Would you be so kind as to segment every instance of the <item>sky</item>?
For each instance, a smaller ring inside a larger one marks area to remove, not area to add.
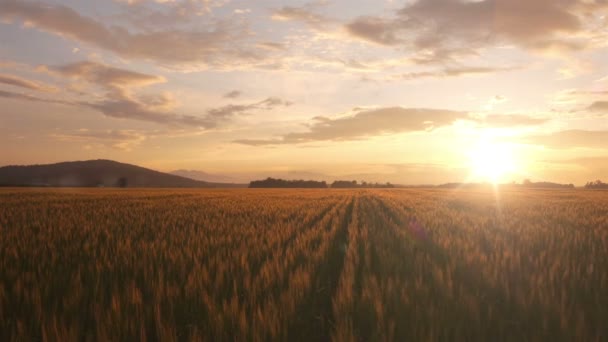
[[[266,175],[330,180],[341,178],[404,184],[432,184],[469,181],[518,182],[527,179],[579,184],[598,179],[608,180],[608,0],[468,0],[366,1],[108,0],[100,1],[56,0],[0,0],[0,165],[39,164],[73,160],[110,159],[165,171],[184,169],[227,175],[241,182]]]

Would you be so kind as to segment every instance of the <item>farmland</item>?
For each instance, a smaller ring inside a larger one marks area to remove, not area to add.
[[[0,194],[0,340],[216,340],[331,340],[338,341],[433,340],[568,340],[587,341],[608,340],[608,192],[573,190],[507,190],[501,191],[433,189],[282,190],[246,189],[221,190],[1,189]]]

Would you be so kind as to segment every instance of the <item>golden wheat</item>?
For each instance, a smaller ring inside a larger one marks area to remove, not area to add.
[[[0,340],[88,341],[99,340],[291,340],[380,341],[403,340],[568,340],[607,341],[608,337],[608,192],[574,191],[504,190],[497,194],[491,191],[418,189],[364,190],[219,190],[1,189],[0,194]]]

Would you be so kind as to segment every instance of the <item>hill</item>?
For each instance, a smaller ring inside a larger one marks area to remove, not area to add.
[[[0,167],[0,186],[39,186],[62,187],[172,187],[178,188],[191,187],[203,188],[214,187],[235,187],[234,184],[211,183],[199,181],[179,176],[161,172],[129,164],[108,160],[90,160],[86,161],[63,162],[54,164],[19,166],[10,166]]]
[[[208,173],[203,171],[195,170],[189,170],[182,169],[169,172],[171,174],[183,177],[200,181],[215,183],[236,183],[239,181],[232,177],[221,175]]]

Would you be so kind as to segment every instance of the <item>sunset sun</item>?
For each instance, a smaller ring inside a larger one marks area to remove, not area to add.
[[[478,142],[469,152],[469,165],[472,179],[485,182],[498,183],[507,181],[506,177],[512,174],[517,170],[517,163],[513,147],[505,143],[499,143],[484,139]]]

